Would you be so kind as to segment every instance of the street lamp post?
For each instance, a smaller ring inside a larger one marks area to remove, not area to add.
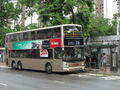
[[[118,60],[118,66],[117,64],[118,68],[118,72],[120,72],[120,61],[119,63],[120,59],[120,18],[118,16],[117,19],[117,35],[119,40],[118,45],[118,58],[117,62]]]

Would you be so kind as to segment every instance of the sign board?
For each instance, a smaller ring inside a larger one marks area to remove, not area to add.
[[[29,49],[46,49],[50,48],[61,47],[61,39],[52,39],[48,40],[37,40],[27,41],[13,42],[12,45],[12,50],[16,50]]]
[[[38,49],[42,48],[42,40],[31,40],[33,41],[28,41],[14,42],[12,44],[12,49],[15,50],[28,49]]]
[[[48,57],[48,50],[46,49],[40,49],[40,57]]]
[[[50,47],[49,42],[50,44],[49,40],[46,40],[42,41],[42,49],[48,49]]]
[[[50,42],[50,48],[61,47],[61,39],[51,39]]]
[[[67,47],[68,46],[81,45],[83,45],[83,39],[82,38],[80,39],[64,39],[64,43]]]

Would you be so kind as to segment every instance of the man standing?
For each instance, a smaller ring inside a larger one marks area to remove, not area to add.
[[[105,73],[106,71],[108,59],[106,54],[104,52],[101,60],[102,62],[102,68]]]

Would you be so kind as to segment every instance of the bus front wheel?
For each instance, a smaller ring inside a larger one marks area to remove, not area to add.
[[[46,66],[46,71],[48,74],[52,73],[52,68],[51,64],[48,63]]]

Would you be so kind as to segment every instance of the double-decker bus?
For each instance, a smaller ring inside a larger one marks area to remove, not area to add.
[[[83,70],[85,69],[85,65],[84,62],[85,62],[84,58],[83,39],[82,33],[82,29],[81,25],[73,24],[66,24],[62,25],[54,26],[44,28],[40,28],[31,30],[16,32],[6,34],[5,42],[6,54],[6,61],[8,65],[9,66],[13,69],[19,69],[17,70],[26,69],[39,70],[43,71],[47,71],[47,73],[56,72],[69,72],[79,70]]]

